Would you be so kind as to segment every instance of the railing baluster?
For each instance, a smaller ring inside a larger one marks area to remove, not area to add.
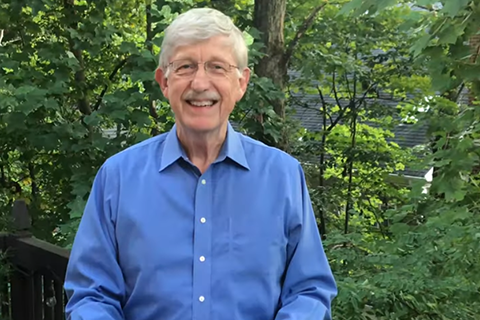
[[[56,303],[54,309],[54,319],[57,320],[63,320],[65,319],[64,312],[64,301],[63,297],[64,297],[63,287],[63,283],[57,282],[59,281],[54,281],[54,287]]]
[[[1,279],[1,283],[0,302],[1,306],[0,310],[0,314],[3,319],[8,319],[11,317],[10,310],[10,293],[9,289],[10,281],[8,275],[4,275],[2,281]]]
[[[7,261],[13,267],[9,277],[10,282],[5,285],[0,284],[0,318],[15,320],[65,320],[64,308],[67,300],[63,288],[63,284],[69,257],[69,250],[64,249],[36,238],[31,233],[31,219],[24,201],[15,201],[12,212],[15,230],[13,234],[0,233],[0,252],[8,251]]]
[[[53,285],[53,281],[52,277],[48,275],[44,275],[44,280],[43,284],[44,288],[44,320],[54,320],[53,316],[54,312],[53,313],[55,302],[54,289]]]
[[[33,299],[34,309],[33,311],[35,320],[39,320],[43,319],[43,281],[41,273],[36,272],[33,277],[34,293]]]
[[[15,270],[12,274],[11,302],[12,306],[12,320],[35,320],[34,315],[34,292],[33,277],[29,276],[25,274],[19,270]]]
[[[21,277],[15,270],[11,275],[11,315],[13,320],[19,320],[24,318],[22,304],[23,306],[23,285]]]

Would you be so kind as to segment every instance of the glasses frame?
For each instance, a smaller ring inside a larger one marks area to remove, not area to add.
[[[223,74],[213,74],[213,76],[217,76],[224,75],[231,73],[233,67],[235,69],[240,69],[238,66],[230,64],[226,62],[217,60],[210,60],[203,62],[195,62],[189,59],[179,59],[177,60],[171,61],[167,66],[167,68],[171,68],[175,63],[182,61],[189,62],[188,64],[192,64],[197,66],[197,68],[190,74],[186,74],[180,75],[172,68],[172,71],[176,76],[183,77],[189,77],[193,76],[198,72],[200,63],[201,64],[203,64],[205,73],[210,76],[212,75],[210,71],[208,71],[207,64],[218,62],[217,63],[225,64],[228,68],[228,69],[224,71],[227,73]]]

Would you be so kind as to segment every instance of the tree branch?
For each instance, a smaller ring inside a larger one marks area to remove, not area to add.
[[[358,115],[355,103],[351,101],[352,116],[351,131],[351,148],[347,158],[348,168],[346,168],[348,171],[348,177],[347,198],[347,202],[345,206],[345,217],[344,232],[346,235],[349,231],[350,210],[353,206],[352,192],[353,186],[353,166],[354,158],[352,154],[354,152],[356,145],[357,125]]]
[[[347,90],[348,95],[350,99],[354,99],[355,95],[355,94],[354,92],[352,96],[352,91],[350,89],[350,84],[348,78],[348,73],[345,73],[344,76],[346,84]]]
[[[325,100],[324,96],[320,87],[321,86],[317,86],[317,90],[321,100],[324,117],[325,118],[324,120],[326,121],[326,117],[328,116],[330,123],[333,123],[333,120],[331,115],[328,111],[327,113],[327,104]],[[324,128],[322,129],[326,130],[327,128],[326,123],[324,123]]]
[[[153,43],[152,43],[154,35],[153,28],[152,29],[153,23],[152,14],[151,9],[152,11],[152,5],[151,1],[147,1],[147,4],[145,9],[146,21],[146,37],[145,44],[147,49],[153,54]],[[156,122],[159,116],[156,110],[156,103],[152,96],[151,92],[148,96],[149,100],[148,105],[150,115]],[[159,132],[155,125],[151,130],[151,136],[156,136]],[[144,81],[144,87],[146,84]]]
[[[311,13],[305,20],[299,29],[294,37],[290,42],[288,45],[283,57],[285,64],[289,64],[288,63],[299,41],[306,31],[309,29],[318,13],[327,5],[327,3],[323,3],[314,9]]]
[[[386,233],[382,224],[377,214],[374,209],[373,209],[372,210],[372,214],[373,212],[376,221],[379,227],[380,232],[384,239],[386,239],[387,238]],[[376,207],[372,204],[371,199],[372,198],[368,197],[366,198],[368,202],[372,208],[375,208]]]
[[[334,128],[343,117],[349,105],[342,107],[340,100],[338,96],[338,92],[336,88],[336,72],[334,69],[332,77],[332,90],[334,93],[335,100],[337,104],[340,109],[340,111],[336,119],[332,122],[331,123],[327,130],[330,131]]]
[[[429,8],[425,6],[421,5],[415,4],[412,8],[414,7],[425,10],[431,12],[435,12],[438,11],[432,8]]]
[[[28,165],[28,168],[31,181],[31,190],[32,200],[36,200],[38,193],[38,188],[36,180],[35,170],[32,162],[31,161]]]
[[[75,44],[73,38],[68,35],[68,39],[70,50],[78,61],[80,68],[75,74],[75,79],[78,85],[80,93],[80,97],[78,103],[78,107],[82,114],[87,115],[91,114],[92,110],[88,100],[87,86],[86,83],[85,67],[84,63],[83,54],[81,50],[75,48]],[[64,0],[65,17],[70,23],[69,27],[75,30],[79,29],[78,28],[78,23],[76,17],[76,13],[73,0]]]
[[[465,86],[465,82],[462,82],[454,99],[454,102],[458,103],[460,97],[463,90]]]
[[[120,63],[116,65],[114,69],[109,76],[109,81],[113,81],[113,79],[118,72],[127,62],[130,56],[126,57],[128,58],[123,59]],[[93,110],[98,110],[103,99],[103,98],[107,91],[109,86],[107,83],[104,88],[100,94],[93,108]]]
[[[377,83],[372,83],[374,84],[370,84],[369,86],[364,92],[361,98],[357,101],[358,103],[356,106],[354,102],[355,108],[356,107],[359,108],[364,102],[366,99],[367,94],[369,93],[371,89],[377,85]]]
[[[340,100],[338,96],[338,92],[336,86],[336,71],[334,68],[332,76],[332,90],[334,93],[335,100],[340,109],[342,109],[342,104],[341,106]]]
[[[474,51],[474,55],[472,57],[472,64],[476,64],[478,58],[480,54],[480,42],[476,47]]]

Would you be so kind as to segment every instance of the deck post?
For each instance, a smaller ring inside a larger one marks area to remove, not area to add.
[[[12,320],[35,320],[35,295],[36,291],[35,289],[34,274],[27,270],[23,270],[17,266],[13,265],[11,268],[10,276],[11,290],[11,312]],[[31,218],[29,214],[27,205],[24,200],[16,200],[13,205],[12,209],[12,213],[14,232],[10,237],[14,239],[31,237]],[[15,255],[15,252],[7,252],[7,254]]]

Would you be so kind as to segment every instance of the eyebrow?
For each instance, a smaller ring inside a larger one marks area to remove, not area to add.
[[[192,61],[198,62],[197,59],[194,59],[190,57],[186,56],[179,56],[172,60],[172,61],[183,60],[188,60],[194,62]],[[228,63],[231,63],[226,60],[225,59],[218,56],[214,56],[210,59],[206,60],[207,61],[216,61]]]

